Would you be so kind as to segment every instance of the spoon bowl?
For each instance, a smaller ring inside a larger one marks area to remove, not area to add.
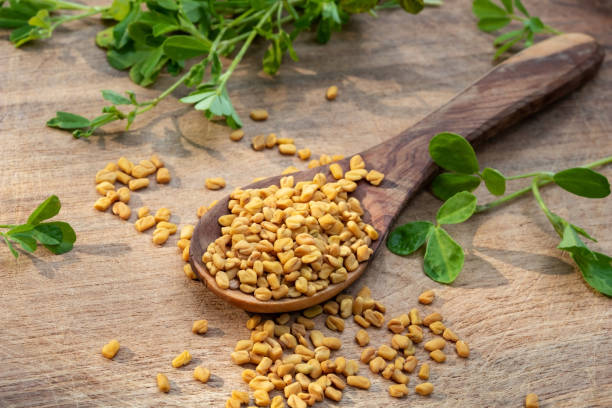
[[[360,200],[364,213],[363,220],[378,230],[379,238],[372,242],[373,257],[384,241],[392,223],[410,197],[432,178],[437,170],[428,153],[429,140],[437,133],[448,131],[460,134],[474,144],[490,137],[570,92],[592,77],[600,66],[604,56],[603,50],[593,38],[584,34],[572,33],[550,38],[527,49],[498,65],[443,106],[400,134],[361,153],[368,169],[375,169],[385,174],[385,179],[378,187],[359,180],[357,190],[349,195]],[[228,212],[229,195],[222,199],[199,220],[192,238],[189,258],[193,269],[208,289],[225,300],[245,310],[260,313],[280,313],[304,309],[328,300],[355,282],[366,270],[368,262],[362,262],[355,271],[349,273],[346,281],[333,284],[309,297],[289,298],[278,300],[261,301],[237,289],[221,289],[200,260],[208,245],[222,234],[217,219]],[[322,166],[310,170],[292,173],[296,182],[310,180],[320,171],[330,177],[328,166]],[[276,176],[248,185],[242,189],[262,188],[279,183],[281,176]],[[337,162],[346,172],[349,168],[349,158]]]

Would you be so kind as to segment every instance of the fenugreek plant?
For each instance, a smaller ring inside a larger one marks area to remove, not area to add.
[[[25,224],[14,224],[0,225],[0,229],[9,229],[6,232],[0,231],[0,235],[16,259],[19,255],[13,244],[18,244],[26,251],[32,253],[37,249],[37,243],[42,245],[55,254],[62,254],[71,250],[76,239],[75,233],[73,229],[68,223],[59,221],[42,222],[53,217],[59,213],[61,206],[58,196],[52,195],[39,205],[31,214]]]
[[[181,99],[183,103],[193,104],[196,110],[202,111],[208,119],[223,118],[231,128],[240,128],[242,123],[231,102],[228,93],[228,81],[256,38],[260,36],[269,42],[263,61],[263,70],[269,74],[276,74],[286,54],[294,60],[299,59],[292,45],[298,35],[305,30],[314,30],[316,41],[326,44],[334,31],[340,31],[352,14],[367,13],[375,16],[377,9],[400,7],[408,13],[417,14],[428,4],[439,5],[441,0],[387,0],[380,4],[378,0],[228,0],[224,1],[202,0],[114,0],[109,6],[88,6],[64,0],[0,0],[0,28],[11,28],[10,41],[19,47],[31,41],[49,38],[57,27],[63,24],[97,15],[110,25],[97,34],[95,41],[99,47],[106,50],[108,63],[116,69],[128,71],[133,82],[145,87],[153,84],[163,70],[180,78],[153,100],[138,101],[132,91],[121,93],[109,90],[102,91],[103,98],[111,104],[102,108],[102,115],[91,119],[73,113],[57,112],[56,116],[47,122],[49,126],[71,131],[76,138],[88,137],[97,129],[111,122],[125,120],[129,128],[137,116],[152,109],[182,84],[194,90],[190,95]],[[232,60],[225,69],[221,63],[220,57],[227,57]]]
[[[493,44],[497,49],[493,59],[497,59],[514,46],[522,45],[523,48],[527,48],[533,44],[535,36],[539,34],[548,35],[556,35],[561,34],[561,32],[543,23],[539,17],[531,15],[523,4],[521,0],[499,0],[499,5],[495,4],[492,0],[474,0],[472,10],[474,14],[478,19],[478,28],[483,31],[488,32],[497,31],[512,25],[512,23],[518,23],[514,29],[501,34],[494,39]]]
[[[592,169],[612,162],[612,155],[585,165],[556,172],[542,171],[507,177],[498,170],[488,167],[481,170],[473,148],[462,136],[451,133],[440,133],[433,138],[429,145],[430,156],[437,165],[450,172],[440,173],[432,183],[433,194],[444,201],[437,213],[435,223],[424,221],[411,222],[396,228],[388,235],[387,246],[392,252],[401,255],[409,255],[425,245],[424,270],[427,276],[440,283],[452,283],[462,270],[464,261],[463,249],[442,226],[465,222],[475,214],[485,212],[530,192],[561,239],[557,248],[568,253],[582,272],[585,281],[596,290],[608,296],[612,296],[612,258],[588,248],[583,239],[597,241],[584,230],[551,211],[541,197],[540,187],[553,183],[565,190],[578,196],[595,199],[607,197],[610,193],[610,184],[606,177]],[[492,195],[501,197],[493,201],[479,205],[473,192],[482,182]],[[506,181],[531,178],[530,186],[506,195]]]

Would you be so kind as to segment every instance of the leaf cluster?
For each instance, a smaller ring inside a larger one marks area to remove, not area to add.
[[[388,237],[387,246],[391,251],[399,255],[409,255],[425,245],[424,266],[425,273],[435,281],[443,283],[452,283],[462,270],[464,258],[462,249],[441,226],[466,222],[472,215],[495,207],[531,191],[536,201],[551,223],[561,240],[558,248],[568,253],[580,269],[586,282],[600,292],[612,297],[612,269],[611,258],[606,255],[590,250],[581,237],[595,241],[585,230],[573,224],[554,213],[546,206],[539,192],[540,185],[552,183],[573,194],[587,198],[603,198],[610,195],[610,184],[606,177],[586,166],[567,169],[557,172],[538,172],[510,177],[505,176],[498,170],[486,167],[482,172],[471,144],[460,135],[444,132],[433,137],[429,145],[429,152],[432,159],[436,164],[451,172],[439,174],[432,183],[432,190],[437,197],[445,201],[436,215],[436,225],[427,221],[416,221],[395,228]],[[504,196],[507,181],[523,178],[532,178],[531,187],[508,195],[488,204],[478,206],[476,196],[471,193],[483,182],[490,193],[496,196]],[[593,166],[612,162],[612,156],[593,163]]]
[[[474,0],[472,8],[473,13],[478,19],[478,28],[485,32],[491,32],[500,30],[510,25],[513,21],[517,21],[521,23],[521,27],[501,34],[495,38],[493,44],[497,49],[494,55],[494,59],[501,57],[504,53],[510,50],[513,46],[522,44],[522,48],[526,48],[532,45],[536,34],[559,34],[561,33],[549,26],[545,25],[539,17],[530,15],[521,0],[499,0],[499,5],[491,0]]]
[[[47,222],[42,222],[53,217],[58,214],[61,206],[58,196],[52,195],[40,204],[30,215],[26,223],[19,225],[2,225],[0,228],[8,228],[7,232],[0,232],[0,234],[16,259],[19,255],[13,244],[19,244],[23,250],[31,253],[36,250],[38,244],[42,245],[55,254],[62,254],[71,250],[76,239],[75,232],[68,223],[59,221]]]

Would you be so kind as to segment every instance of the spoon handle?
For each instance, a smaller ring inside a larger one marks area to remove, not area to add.
[[[523,51],[498,65],[443,106],[397,136],[362,153],[369,168],[374,168],[385,173],[384,194],[385,204],[377,203],[372,205],[387,207],[378,213],[383,217],[376,222],[379,228],[384,228],[392,221],[411,195],[433,176],[437,168],[430,158],[428,151],[429,141],[435,134],[446,131],[460,134],[473,143],[477,143],[497,133],[572,91],[592,77],[600,66],[604,56],[603,48],[591,37],[584,34],[573,33],[557,36],[541,42]]]

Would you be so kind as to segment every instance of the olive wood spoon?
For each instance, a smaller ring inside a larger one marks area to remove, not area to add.
[[[575,89],[595,74],[603,59],[604,51],[592,37],[582,34],[574,33],[557,36],[538,43],[498,65],[443,106],[400,134],[361,153],[368,169],[376,169],[386,174],[383,183],[377,187],[363,181],[358,182],[358,189],[349,195],[359,199],[365,212],[363,220],[374,226],[379,233],[379,238],[370,245],[375,252],[383,244],[390,226],[410,197],[429,181],[437,170],[428,153],[429,140],[437,133],[448,131],[460,134],[473,143],[479,142],[531,114]],[[229,196],[221,200],[201,218],[195,229],[190,248],[190,263],[202,282],[214,293],[229,302],[248,311],[262,313],[278,313],[304,309],[328,300],[350,285],[364,273],[368,262],[361,263],[357,270],[350,272],[347,281],[334,284],[310,297],[288,298],[279,300],[259,301],[253,295],[230,289],[225,290],[218,287],[214,278],[207,271],[201,260],[202,255],[209,244],[221,235],[217,218],[229,212],[227,208]],[[292,174],[296,181],[311,180],[316,173],[323,172],[330,178],[327,165]],[[279,183],[281,176],[276,176],[248,185],[244,189],[265,187]],[[347,171],[349,158],[337,162]]]

